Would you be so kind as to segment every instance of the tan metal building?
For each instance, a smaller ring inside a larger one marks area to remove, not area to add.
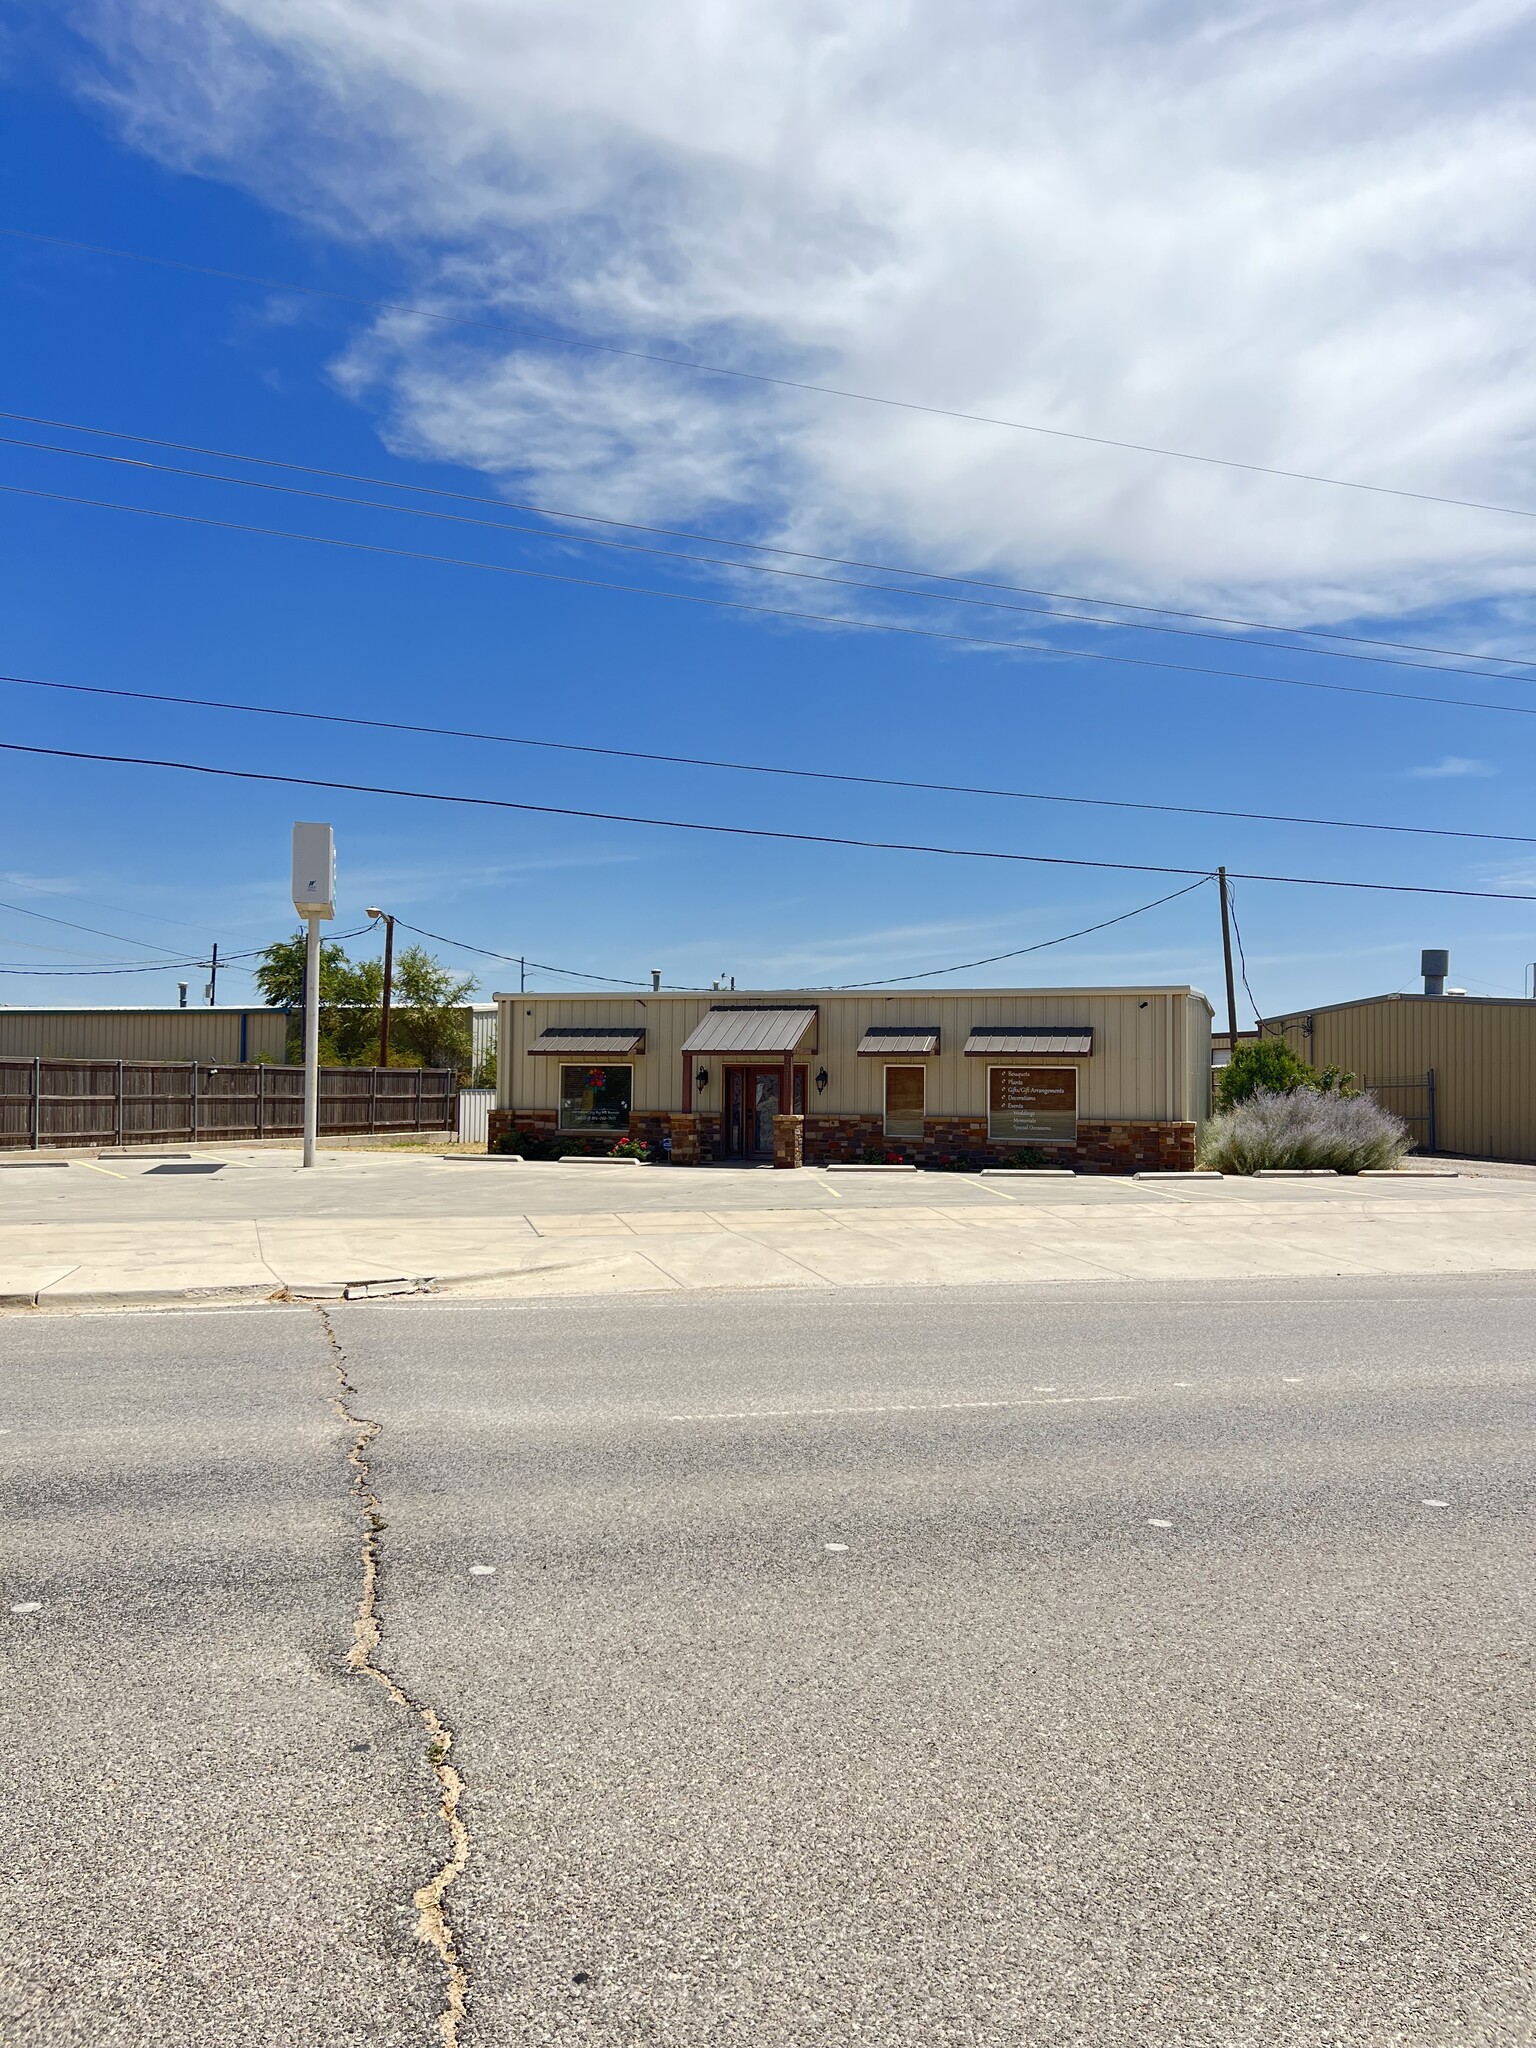
[[[0,1060],[21,1058],[119,1060],[134,1062],[192,1062],[226,1065],[285,1061],[287,1020],[285,1012],[258,1007],[137,1007],[129,1008],[0,1008]]]
[[[1536,1000],[1417,993],[1385,995],[1295,1012],[1263,1022],[1264,1033],[1281,1035],[1299,1055],[1317,1067],[1336,1066],[1352,1073],[1387,1108],[1406,1119],[1420,1149],[1484,1158],[1536,1162]]]
[[[679,1164],[721,1160],[822,1163],[891,1154],[920,1163],[947,1159],[1001,1163],[1034,1155],[1099,1170],[1192,1166],[1197,1128],[1209,1113],[1211,1008],[1204,995],[1188,987],[907,991],[649,992],[642,995],[498,995],[498,1087],[490,1140],[512,1129],[571,1150],[608,1149],[619,1136],[635,1136]]]

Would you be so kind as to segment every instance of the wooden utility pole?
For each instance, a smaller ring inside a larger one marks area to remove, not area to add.
[[[392,980],[393,949],[395,916],[370,906],[365,913],[371,918],[383,920],[386,927],[381,1004],[381,1020],[378,1065],[382,1068],[388,1067]]]
[[[207,1001],[209,1007],[216,1007],[216,987],[218,967],[218,949],[217,942],[213,942],[211,950],[210,977],[207,987]]]
[[[1218,871],[1229,1039],[1229,1058],[1234,1054],[1237,1046],[1237,1013],[1232,953],[1231,926],[1227,872],[1224,866],[1219,866]]]

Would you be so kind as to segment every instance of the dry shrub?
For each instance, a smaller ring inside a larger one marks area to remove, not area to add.
[[[1210,1119],[1201,1135],[1200,1165],[1227,1173],[1248,1174],[1267,1168],[1332,1168],[1341,1173],[1396,1167],[1411,1145],[1408,1127],[1367,1095],[1348,1096],[1301,1087],[1290,1094],[1262,1090]]]

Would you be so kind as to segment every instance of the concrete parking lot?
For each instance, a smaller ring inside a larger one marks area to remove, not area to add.
[[[1458,1176],[1292,1181],[908,1174],[516,1164],[488,1158],[330,1151],[306,1174],[291,1151],[202,1151],[197,1154],[16,1158],[0,1161],[0,1304],[19,1311],[196,1298],[266,1299],[393,1284],[486,1294],[686,1292],[719,1288],[820,1289],[891,1284],[974,1285],[1154,1278],[1516,1272],[1536,1270],[1536,1177]]]
[[[1532,2041],[1530,1403],[1534,1282],[1528,1277],[1313,1277],[792,1289],[775,1296],[717,1287],[550,1300],[434,1300],[154,1313],[18,1313],[0,1320],[0,1468],[6,1490],[0,1815],[0,2032],[21,2048],[129,2048],[233,2040],[269,2048],[672,2042],[746,2048],[1388,2048],[1517,2048]],[[1133,1213],[1105,1189],[1052,1199],[1065,1244]],[[1295,1197],[1217,1192],[1220,1213],[1288,1232]],[[1308,1212],[1357,1243],[1359,1194]],[[882,1189],[861,1212],[901,1227],[910,1197]],[[1372,1199],[1371,1227],[1402,1228],[1398,1189]],[[1435,1216],[1476,1228],[1455,1191]]]

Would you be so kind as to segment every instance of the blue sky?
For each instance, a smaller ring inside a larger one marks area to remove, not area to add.
[[[198,30],[160,5],[23,13],[0,55],[0,225],[446,311],[461,327],[25,241],[0,241],[5,406],[13,411],[299,463],[1008,583],[1482,652],[1499,681],[1130,630],[1055,629],[1061,648],[1536,707],[1528,621],[1530,522],[1164,460],[558,347],[530,329],[1432,493],[1533,505],[1528,259],[1517,225],[1525,165],[1495,82],[1516,14],[1486,8],[1453,50],[1418,9],[1387,101],[1330,100],[1316,76],[1345,76],[1360,17],[1334,8],[1303,47],[1262,13],[1218,36],[1200,11],[1131,10],[1056,132],[974,102],[982,73],[1048,94],[1053,70],[1084,76],[1065,27],[1024,53],[978,8],[973,63],[911,98],[923,61],[884,11],[853,8],[833,44],[812,9],[694,46],[653,21],[666,64],[626,53],[627,14],[573,7],[561,36],[520,0],[445,8],[430,52],[404,46],[404,6],[252,5],[202,9]],[[1530,835],[1531,718],[762,618],[659,594],[837,612],[942,632],[1040,639],[1038,616],[855,592],[578,546],[555,520],[518,537],[3,446],[0,483],[644,587],[634,595],[4,495],[0,667],[11,674],[862,774]],[[287,931],[287,832],[296,815],[335,822],[344,930],[373,902],[454,941],[609,976],[788,986],[912,975],[1107,919],[1178,886],[1177,878],[721,838],[11,755],[0,851],[0,1002],[174,1002],[178,957],[254,948]],[[805,783],[0,687],[0,737],[30,745],[141,754],[566,806],[1118,862],[1536,892],[1536,848]],[[1265,1011],[1415,984],[1420,946],[1448,945],[1457,986],[1517,995],[1536,949],[1536,906],[1246,883],[1236,885],[1251,988]],[[1115,929],[961,982],[1221,982],[1215,896],[1209,888]],[[253,469],[11,422],[3,433],[255,476]],[[1111,147],[1091,127],[1096,93],[1139,92]],[[516,971],[439,946],[490,992]],[[161,960],[144,973],[80,976],[62,970]],[[1303,135],[1292,88],[1314,88]],[[1169,114],[1199,105],[1193,141]]]

